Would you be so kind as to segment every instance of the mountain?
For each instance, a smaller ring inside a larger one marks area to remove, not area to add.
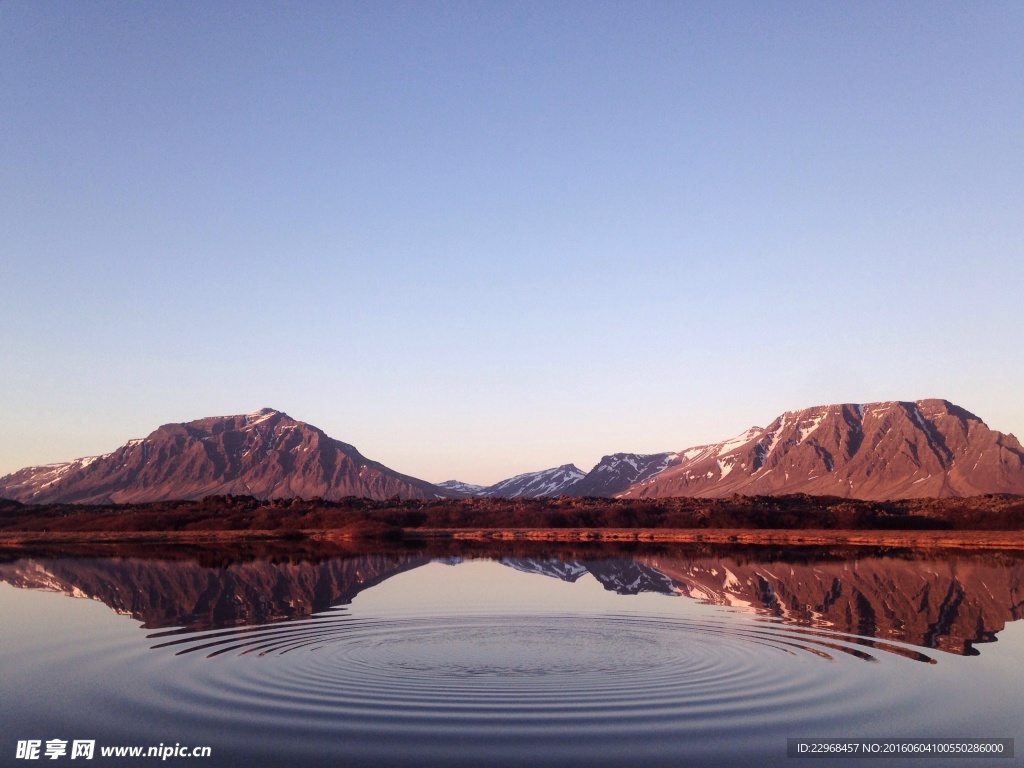
[[[893,401],[865,404],[834,404],[783,413],[766,427],[753,427],[734,438],[673,453],[642,454],[618,453],[607,455],[585,475],[573,465],[513,477],[485,488],[450,481],[443,486],[471,495],[507,497],[564,495],[633,498],[684,496],[778,495],[802,493],[874,500],[937,497],[956,497],[1000,493],[1024,494],[1024,449],[1014,436],[992,430],[973,414],[945,400],[931,399],[912,402]]]
[[[878,500],[921,497],[956,497],[995,493],[1024,494],[1024,449],[1014,436],[992,430],[974,414],[944,400],[931,399],[912,402],[825,405],[782,414],[766,428],[755,427],[727,441],[688,449],[668,457],[666,468],[616,494],[624,498],[680,496],[723,497],[736,493],[748,495],[774,495],[800,493]]]
[[[486,488],[485,486],[478,485],[455,480],[449,480],[437,483],[438,487],[457,493],[472,496],[477,495],[482,495]]]
[[[944,400],[827,405],[783,413],[765,428],[754,427],[730,440],[673,453],[607,455],[587,474],[572,464],[521,474],[486,487],[450,480],[437,486],[396,472],[361,455],[354,447],[333,439],[320,430],[273,409],[162,426],[146,438],[131,441],[109,454],[23,469],[0,479],[0,497],[31,503],[127,503],[199,498],[213,494],[250,495],[260,499],[362,496],[369,498],[456,498],[468,495],[506,498],[568,495],[637,498],[680,496],[778,495],[799,493],[871,500],[935,497],[957,497],[997,493],[1024,494],[1024,449],[1014,436],[992,430],[975,415]]]
[[[511,498],[516,497],[535,497],[564,495],[610,497],[627,489],[632,485],[665,469],[673,454],[665,453],[648,455],[628,453],[617,453],[603,457],[589,473],[585,473],[573,464],[523,474],[500,481],[490,486],[480,486],[455,480],[445,481],[438,484],[442,488],[473,496]]]
[[[0,479],[0,497],[33,503],[136,503],[174,499],[196,499],[213,494],[250,495],[260,499],[297,497],[333,499],[354,496],[383,499],[397,495],[403,498],[430,498],[455,496],[449,491],[394,471],[361,455],[354,447],[329,437],[323,431],[274,409],[266,408],[248,414],[205,418],[193,422],[163,425],[144,439],[132,440],[110,453],[59,464],[25,468]]]
[[[665,470],[675,455],[670,453],[647,454],[617,453],[602,457],[601,461],[584,477],[564,492],[570,495],[583,496],[612,497],[633,485]]]
[[[571,463],[550,469],[525,473],[506,479],[485,488],[474,495],[505,498],[555,496],[569,493],[571,488],[585,476],[584,472]]]
[[[584,472],[572,464],[566,464],[555,468],[525,473],[508,478],[489,486],[481,486],[454,480],[443,481],[437,485],[448,491],[473,496],[504,498],[529,497],[550,497],[568,494],[576,495],[572,488],[586,476]]]

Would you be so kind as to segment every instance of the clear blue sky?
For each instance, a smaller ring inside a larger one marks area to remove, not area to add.
[[[1024,439],[1024,46],[1024,3],[716,2],[85,3],[15,0],[0,4],[0,472],[107,451],[164,423],[272,406],[322,428],[397,470],[432,480],[481,482],[571,461],[588,470],[605,452],[673,450],[726,437],[792,409],[823,403],[946,397]]]

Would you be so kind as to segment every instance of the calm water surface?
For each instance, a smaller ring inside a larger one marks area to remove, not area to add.
[[[0,566],[0,764],[31,764],[14,759],[18,740],[88,739],[99,745],[210,745],[212,758],[167,761],[208,765],[582,765],[824,765],[831,761],[787,759],[786,737],[1021,737],[1024,707],[1024,562],[1010,555],[955,556],[706,550],[611,551],[604,549],[433,556],[415,552],[235,559],[229,555],[8,557]],[[971,760],[877,760],[880,765],[968,765]],[[131,765],[133,760],[97,755],[92,764]],[[986,765],[1020,765],[1016,758],[982,761]],[[841,760],[834,765],[867,765],[867,760]]]

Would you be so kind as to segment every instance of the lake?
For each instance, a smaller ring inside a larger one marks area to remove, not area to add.
[[[167,762],[219,766],[590,766],[975,765],[979,758],[909,757],[799,760],[787,756],[787,739],[1002,739],[1019,737],[1024,709],[1024,561],[1019,554],[673,546],[510,545],[503,549],[449,546],[355,552],[199,550],[7,553],[0,563],[0,764],[26,764],[16,754],[37,740],[42,761],[49,741],[68,742],[58,761],[70,760],[74,741],[95,742],[94,765],[152,764],[155,758],[104,757],[102,747],[211,748],[207,758],[170,757]],[[1020,758],[994,757],[984,765],[1020,765]]]

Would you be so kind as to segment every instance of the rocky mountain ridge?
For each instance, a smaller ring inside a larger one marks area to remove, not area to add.
[[[619,453],[606,456],[587,474],[574,483],[544,493],[514,477],[526,490],[515,495],[551,496],[556,495],[646,498],[689,496],[720,498],[734,495],[771,495],[804,494],[873,500],[959,497],[986,494],[1024,494],[1024,449],[1014,436],[992,430],[977,416],[944,400],[929,400],[825,405],[782,414],[765,427],[753,427],[730,439],[673,452],[650,454]],[[470,495],[496,495],[485,490]]]
[[[977,416],[942,399],[819,406],[782,414],[765,427],[753,427],[732,439],[679,451],[650,454],[618,453],[607,455],[587,473],[570,464],[512,477],[486,487],[452,480],[436,485],[399,473],[365,458],[352,446],[334,439],[315,427],[268,408],[251,413],[162,426],[144,439],[132,440],[111,453],[58,464],[25,468],[0,479],[0,497],[30,503],[137,503],[230,494],[270,498],[338,499],[348,496],[424,499],[475,496],[499,498],[582,496],[634,498],[759,496],[802,494],[871,500],[960,497],[987,494],[1024,494],[1024,449],[1014,436],[992,430]]]
[[[136,503],[180,499],[196,499],[215,494],[246,495],[261,499],[302,497],[332,499],[354,496],[382,499],[397,496],[404,498],[442,498],[457,495],[421,480],[401,474],[363,456],[352,446],[332,438],[321,430],[269,407],[248,414],[206,418],[186,423],[165,424],[143,439],[132,440],[111,453],[58,464],[26,468],[0,479],[0,496],[28,503]]]
[[[992,493],[1024,494],[1024,449],[1015,437],[992,430],[977,416],[944,400],[827,405],[783,413],[764,428],[754,427],[723,443],[693,447],[673,455],[665,469],[618,494],[625,498],[649,498],[669,496],[725,497],[733,494],[770,495],[801,493],[873,500],[938,497],[958,497]]]
[[[561,495],[611,497],[664,470],[676,455],[671,453],[647,454],[617,453],[602,457],[601,461],[586,473],[572,464],[521,474],[498,482],[489,486],[482,486],[451,479],[437,484],[441,487],[465,495],[492,498],[552,497]]]
[[[480,486],[453,480],[438,483],[440,487],[468,495],[495,498],[542,497],[569,494],[571,488],[585,477],[585,473],[573,464],[568,464],[544,470],[524,473],[503,480],[489,486]]]

